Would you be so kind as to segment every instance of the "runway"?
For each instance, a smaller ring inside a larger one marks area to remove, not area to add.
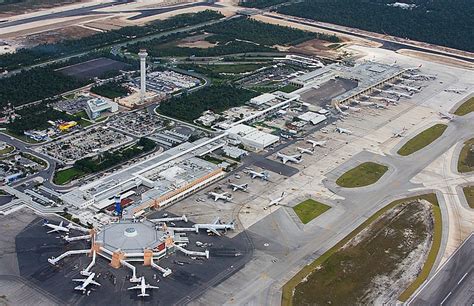
[[[441,268],[421,289],[416,296],[409,301],[408,305],[420,306],[431,305],[470,305],[474,303],[474,258],[473,254],[474,246],[474,234],[471,234],[462,245]]]

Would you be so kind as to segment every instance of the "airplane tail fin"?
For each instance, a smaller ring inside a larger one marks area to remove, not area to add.
[[[150,295],[146,293],[142,293],[144,294],[138,294],[138,297],[147,297]]]

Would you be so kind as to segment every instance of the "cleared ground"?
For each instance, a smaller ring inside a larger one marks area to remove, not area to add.
[[[66,75],[75,77],[81,79],[88,79],[96,77],[99,77],[108,72],[121,70],[129,66],[128,64],[110,59],[102,57],[88,61],[63,68],[59,69],[58,71]]]
[[[332,207],[329,206],[314,200],[310,199],[308,199],[293,207],[293,209],[298,216],[302,222],[303,224],[307,224],[315,218],[322,214],[326,211]]]
[[[448,126],[444,124],[437,124],[427,129],[411,139],[399,149],[397,153],[403,156],[407,156],[425,147],[430,144],[442,135]]]
[[[366,186],[373,184],[379,180],[385,173],[389,167],[372,162],[365,162],[354,168],[348,171],[338,178],[336,182],[339,186],[349,188],[361,187]]]
[[[340,305],[392,303],[398,299],[403,300],[413,292],[426,278],[436,258],[441,238],[441,216],[435,195],[431,194],[397,201],[393,202],[375,214],[335,246],[301,271],[284,286],[282,305],[310,305],[325,304]]]
[[[468,186],[463,188],[464,193],[469,206],[473,209],[474,209],[474,186]]]
[[[455,114],[459,116],[463,116],[471,112],[474,112],[474,97],[471,97],[471,98],[462,104],[455,112]]]
[[[458,162],[458,172],[463,173],[474,171],[474,138],[465,142],[460,154]]]

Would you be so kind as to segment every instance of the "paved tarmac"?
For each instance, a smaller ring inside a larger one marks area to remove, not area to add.
[[[430,280],[421,289],[408,303],[408,305],[420,306],[435,305],[474,305],[474,234],[472,234]]]

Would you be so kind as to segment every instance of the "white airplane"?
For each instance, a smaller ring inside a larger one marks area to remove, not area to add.
[[[311,140],[307,140],[307,143],[310,143],[312,146],[312,148],[319,147],[324,147],[326,143],[326,141],[319,141]]]
[[[257,172],[253,170],[249,170],[248,173],[251,177],[252,179],[259,178],[263,180],[268,180],[269,178],[269,174],[266,172]]]
[[[284,164],[285,164],[289,161],[293,163],[298,163],[302,162],[302,156],[301,154],[295,155],[287,155],[277,152],[277,157],[281,159],[283,163]]]
[[[234,192],[238,190],[245,191],[247,191],[248,187],[248,184],[242,184],[240,185],[232,183],[229,186]]]
[[[305,153],[311,155],[313,155],[314,151],[314,149],[310,149],[299,147],[297,147],[297,150],[301,153],[299,154],[303,154]]]
[[[216,202],[221,199],[227,202],[232,200],[232,195],[231,195],[226,192],[223,193],[209,192],[209,196],[214,197],[214,201]]]
[[[404,128],[398,131],[395,131],[393,134],[392,138],[403,137],[405,132],[408,130],[404,127]]]
[[[266,210],[272,206],[278,205],[284,197],[285,196],[285,192],[282,192],[281,196],[275,199],[271,200],[268,206],[264,207],[264,210]]]
[[[292,139],[293,137],[292,136],[287,134],[281,133],[280,136],[281,137],[285,139]]]
[[[235,226],[234,222],[228,223],[229,224],[224,224],[220,223],[220,218],[218,217],[210,224],[194,224],[194,226],[196,233],[198,233],[200,229],[205,229],[208,233],[212,233],[218,236],[222,236],[218,230],[222,230],[226,231],[229,229],[234,230]]]
[[[62,221],[57,225],[52,224],[45,220],[44,224],[42,225],[50,228],[53,230],[51,230],[46,233],[60,232],[64,232],[69,233],[69,228],[64,226],[63,225],[63,221]]]
[[[157,289],[160,287],[149,285],[151,284],[146,284],[145,278],[142,275],[140,284],[132,287],[128,288],[128,290],[140,290],[141,292],[139,295],[138,293],[138,297],[146,297],[150,295],[146,293],[146,289]]]
[[[353,132],[350,130],[338,127],[336,127],[335,131],[341,134],[345,133],[346,134],[351,135]]]
[[[467,90],[465,89],[459,89],[454,88],[450,89],[446,89],[443,91],[448,92],[450,92],[458,94],[464,93]]]
[[[94,279],[95,276],[95,273],[91,273],[87,278],[83,279],[72,279],[72,281],[77,282],[82,282],[82,284],[73,288],[76,290],[83,291],[83,294],[86,290],[88,285],[93,285],[100,286],[102,285],[92,279]]]
[[[375,103],[374,106],[375,108],[380,109],[387,109],[387,106],[382,104]]]
[[[448,119],[450,121],[454,120],[454,116],[450,114],[441,112],[439,112],[439,116],[443,119]]]

